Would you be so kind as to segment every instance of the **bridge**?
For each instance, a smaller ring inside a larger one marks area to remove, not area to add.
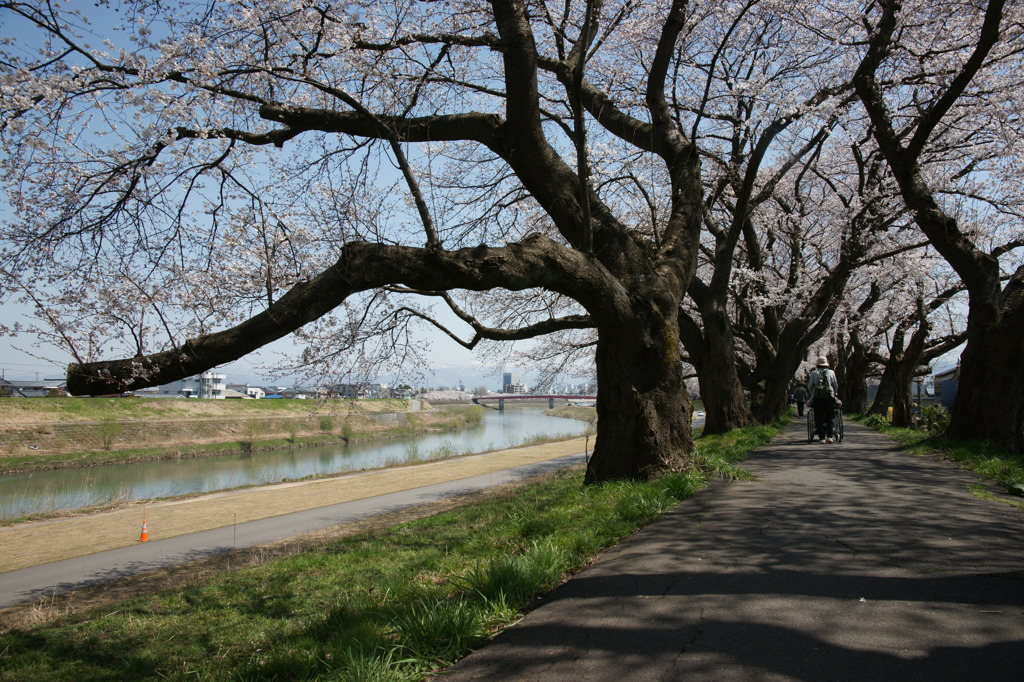
[[[549,409],[554,407],[556,401],[564,401],[568,403],[572,403],[576,401],[596,401],[597,396],[559,395],[512,394],[490,394],[483,396],[477,396],[471,399],[474,404],[483,404],[483,401],[498,401],[498,410],[503,412],[505,400],[548,400]]]

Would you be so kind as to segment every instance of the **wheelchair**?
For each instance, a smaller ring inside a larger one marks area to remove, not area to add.
[[[843,419],[841,405],[838,401],[836,403],[834,421],[834,435],[836,442],[842,442],[844,437]],[[812,442],[817,438],[813,407],[807,406],[806,413],[807,435],[808,442]]]

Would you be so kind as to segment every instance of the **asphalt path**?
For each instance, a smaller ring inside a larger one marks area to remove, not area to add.
[[[110,550],[0,573],[0,608],[46,599],[76,590],[91,587],[216,555],[266,544],[347,523],[386,514],[520,480],[565,467],[583,466],[586,455],[580,453],[511,468],[351,501],[147,542],[140,542]],[[406,476],[416,476],[408,469],[395,471]]]
[[[977,497],[978,486],[997,496],[1007,494],[948,461],[899,453],[884,436],[848,422],[843,444],[807,443],[805,422],[797,419],[771,444],[753,453],[743,464],[755,480],[719,481],[618,545],[559,588],[526,617],[436,679],[450,682],[477,680],[609,681],[684,680],[690,681],[779,680],[1024,681],[1024,513],[1006,502]]]

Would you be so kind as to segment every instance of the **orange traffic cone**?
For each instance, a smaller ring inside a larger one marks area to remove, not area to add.
[[[149,540],[146,523],[145,516],[145,511],[144,516],[142,529],[140,538],[139,542],[145,542]]]

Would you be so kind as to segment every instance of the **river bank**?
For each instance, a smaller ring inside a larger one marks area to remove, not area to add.
[[[373,432],[378,437],[358,442],[333,443],[318,447],[284,447],[273,450],[225,452],[214,456],[163,459],[137,462],[120,461],[101,466],[52,469],[0,476],[0,525],[120,507],[140,502],[181,498],[204,493],[248,488],[283,482],[315,479],[346,472],[389,468],[559,440],[588,435],[588,425],[580,421],[544,415],[540,409],[500,411],[478,409],[454,411],[463,428],[440,428],[409,435],[405,427],[399,428],[398,437],[386,437],[390,432]],[[470,423],[467,417],[479,413],[481,421]],[[427,413],[410,414],[414,419]]]
[[[583,439],[572,439],[541,445],[509,449],[372,471],[350,472],[345,474],[172,499],[129,504],[98,512],[76,514],[21,523],[0,528],[0,543],[6,548],[0,559],[0,573],[16,569],[136,544],[139,540],[144,506],[150,540],[157,540],[379,495],[520,466],[585,451]]]
[[[292,400],[231,401],[159,400],[134,398],[50,398],[0,401],[0,473],[7,474],[76,467],[287,449],[386,439],[432,432],[454,431],[479,422],[483,409],[451,406],[436,410],[428,404],[409,400],[336,400],[326,401]]]
[[[195,496],[187,499],[134,504],[102,512],[36,521],[0,529],[0,541],[6,550],[0,558],[0,574],[113,549],[139,545],[142,521],[147,522],[148,542],[284,515],[344,502],[360,500],[442,482],[487,475],[584,451],[581,438],[566,441],[466,456],[440,462],[423,463],[379,471],[350,473],[318,480],[303,481]],[[273,557],[291,555],[337,538],[386,528],[398,523],[429,516],[474,500],[488,497],[524,484],[514,483],[427,503],[309,533],[246,551],[232,552],[92,588],[76,589],[66,595],[53,595],[44,601],[0,609],[0,633],[14,626],[36,624],[101,603],[192,582],[223,571],[266,562]]]

